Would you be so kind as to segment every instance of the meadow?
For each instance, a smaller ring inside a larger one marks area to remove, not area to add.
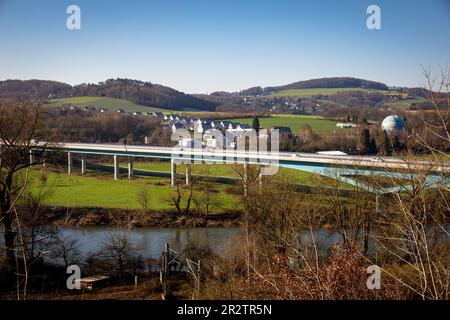
[[[268,128],[274,126],[285,126],[290,128],[293,133],[297,133],[302,126],[306,124],[309,124],[314,132],[320,132],[334,130],[338,129],[336,126],[336,122],[330,120],[326,120],[319,116],[300,115],[282,114],[274,114],[267,118],[259,118],[260,126],[264,128]],[[251,126],[253,122],[253,118],[244,118],[242,119],[229,119],[228,121],[236,122],[243,124],[248,124]]]
[[[422,103],[428,101],[428,99],[424,98],[419,98],[415,99],[408,99],[397,101],[385,103],[385,105],[394,108],[404,109],[408,109],[410,108],[412,103]]]
[[[50,100],[46,106],[53,107],[60,107],[65,105],[70,106],[74,105],[82,108],[86,106],[94,106],[98,109],[99,108],[107,108],[111,111],[116,111],[117,108],[120,108],[128,112],[170,112],[171,110],[157,108],[144,106],[135,104],[127,100],[118,99],[106,97],[90,96],[86,96],[84,97],[74,97],[68,98],[54,99]]]
[[[338,92],[347,91],[359,91],[385,93],[394,93],[390,91],[380,90],[367,89],[357,88],[311,88],[309,89],[291,89],[274,92],[269,95],[271,97],[308,97],[316,95],[332,95]]]
[[[175,189],[170,186],[170,179],[162,177],[144,177],[136,175],[134,179],[128,180],[125,173],[120,180],[114,180],[111,173],[98,171],[88,170],[88,174],[81,176],[76,173],[71,175],[61,172],[44,168],[35,168],[30,171],[29,191],[35,195],[40,189],[40,183],[45,177],[45,183],[43,204],[51,206],[76,207],[95,207],[133,209],[141,208],[138,195],[144,187],[148,189],[149,199],[149,208],[156,209],[171,209],[170,196]],[[330,180],[312,173],[283,168],[279,168],[279,172],[271,179],[305,185],[316,186],[325,186],[330,184]],[[239,190],[239,186],[232,187],[228,184],[218,183],[213,183],[215,200],[219,203],[222,210],[240,208],[240,198],[237,192],[230,192],[231,188]],[[196,164],[192,166],[192,175],[218,177],[226,177],[240,179],[235,166],[214,164],[215,165]],[[134,162],[135,169],[153,172],[170,172],[170,162]],[[185,170],[184,164],[177,166],[178,179],[182,181]],[[194,196],[201,196],[202,192],[197,183],[194,187]],[[126,166],[122,165],[124,173]]]
[[[194,175],[218,177],[240,178],[238,171],[235,169],[240,167],[238,166],[219,164],[195,164],[191,166],[191,171]],[[324,178],[312,173],[308,172],[283,168],[279,168],[278,172],[274,178],[282,180],[288,177],[293,183],[314,186],[319,186],[324,184]],[[170,172],[170,162],[139,162],[134,164],[134,168],[148,171],[163,172]],[[186,170],[184,165],[180,165],[176,167],[178,173],[182,173]]]
[[[119,180],[115,180],[109,175],[101,176],[97,176],[88,175],[84,176],[76,175],[69,175],[42,169],[34,169],[30,171],[30,179],[29,188],[30,192],[36,194],[40,188],[40,182],[43,176],[47,179],[44,190],[45,195],[43,201],[43,205],[69,207],[98,207],[107,208],[138,209],[142,207],[138,199],[140,193],[143,187],[148,188],[149,199],[149,203],[148,207],[154,209],[166,209],[171,208],[170,195],[174,188],[170,186],[170,179],[152,177],[140,178],[129,180],[125,178]],[[216,184],[214,186],[218,192],[214,194],[216,198],[223,206],[223,208],[235,208],[239,207],[239,197],[225,192],[228,186]],[[195,191],[194,196],[199,195],[201,191]]]

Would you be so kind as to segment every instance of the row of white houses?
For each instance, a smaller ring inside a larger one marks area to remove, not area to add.
[[[188,118],[177,115],[165,115],[155,112],[153,116],[163,120],[163,125],[170,127],[173,133],[180,129],[185,129],[192,133],[197,133],[202,135],[201,141],[196,141],[193,139],[181,139],[179,144],[185,147],[192,146],[198,147],[205,146],[214,148],[218,147],[216,139],[213,133],[213,129],[220,130],[224,136],[226,131],[234,137],[229,141],[224,141],[227,148],[235,148],[238,139],[244,133],[252,130],[251,126],[247,124],[243,124],[224,120],[197,118]]]

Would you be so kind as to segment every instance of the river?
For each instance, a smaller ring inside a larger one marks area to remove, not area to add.
[[[84,257],[99,250],[113,235],[126,235],[135,248],[146,258],[159,259],[166,243],[169,243],[170,248],[179,252],[183,251],[188,244],[197,245],[208,246],[218,254],[222,254],[227,246],[239,232],[239,228],[138,228],[130,230],[125,228],[101,227],[84,227],[82,228],[67,228],[62,230],[62,235],[66,238],[74,239],[78,241],[78,248],[80,252]]]
[[[112,236],[117,234],[126,235],[130,241],[140,252],[145,258],[159,259],[166,243],[169,243],[170,248],[180,252],[184,250],[188,245],[195,245],[208,246],[219,255],[223,254],[226,247],[232,246],[239,232],[239,228],[139,228],[133,229],[106,227],[85,227],[81,228],[66,228],[61,231],[64,237],[77,240],[80,252],[84,257],[99,250]],[[327,249],[337,242],[342,240],[340,236],[337,232],[322,228],[314,232],[319,250],[322,254],[326,254]],[[301,234],[302,241],[307,241],[310,237],[310,233],[306,232]]]

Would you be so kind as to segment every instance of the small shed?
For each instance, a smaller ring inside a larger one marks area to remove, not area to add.
[[[94,276],[86,277],[79,280],[81,288],[91,290],[95,287],[103,287],[107,286],[109,282],[110,276],[100,275],[96,275]]]

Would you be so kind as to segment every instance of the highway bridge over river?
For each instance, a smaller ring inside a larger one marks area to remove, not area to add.
[[[407,185],[388,187],[376,187],[360,181],[356,177],[366,176],[383,177],[406,181],[416,180],[421,177],[425,187],[433,187],[440,185],[450,186],[450,161],[437,161],[386,157],[339,155],[329,155],[309,153],[279,152],[275,153],[265,152],[256,152],[236,150],[181,148],[111,144],[63,143],[58,143],[50,147],[37,145],[31,151],[30,157],[44,149],[48,152],[54,151],[67,153],[68,174],[73,173],[73,159],[75,155],[81,159],[81,174],[86,173],[87,155],[109,155],[113,157],[114,165],[114,179],[119,179],[119,158],[122,158],[128,162],[128,178],[133,178],[133,158],[145,158],[166,159],[171,160],[171,182],[174,186],[176,182],[176,165],[182,160],[186,165],[186,181],[188,185],[191,174],[191,165],[201,163],[242,164],[246,170],[247,165],[259,165],[263,168],[274,166],[309,172],[335,179],[354,185],[379,194],[396,192],[412,187]]]

